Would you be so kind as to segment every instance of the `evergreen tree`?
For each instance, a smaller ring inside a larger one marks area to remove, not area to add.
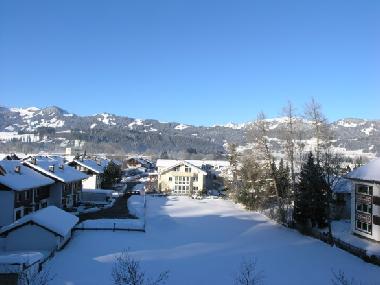
[[[279,196],[283,199],[284,199],[288,198],[289,194],[290,186],[290,178],[289,171],[290,173],[289,166],[286,166],[285,168],[283,159],[281,159],[277,170],[275,166],[276,179],[277,187],[279,194]]]
[[[114,161],[110,161],[104,171],[104,178],[102,184],[102,188],[108,188],[112,187],[114,183],[116,183],[118,179],[120,179],[122,174],[121,167],[113,162]]]
[[[298,183],[295,195],[294,218],[297,224],[305,226],[310,222],[312,227],[316,226],[321,227],[325,226],[327,218],[327,188],[321,167],[315,160],[313,154],[310,152],[305,163],[302,165],[299,184]]]

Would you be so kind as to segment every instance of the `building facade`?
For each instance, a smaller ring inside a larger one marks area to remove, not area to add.
[[[54,180],[46,177],[22,165],[20,161],[13,160],[11,161],[0,161],[0,227],[10,224],[26,215],[34,212],[49,205],[50,193],[51,189],[54,185]]]
[[[207,173],[201,169],[185,161],[181,161],[160,171],[158,177],[158,186],[160,191],[163,192],[174,195],[184,195],[199,194],[205,191],[205,178]]]
[[[49,205],[51,205],[68,210],[74,207],[76,207],[80,200],[82,185],[82,180],[87,179],[87,175],[69,166],[62,163],[62,161],[45,158],[40,158],[38,159],[33,159],[24,161],[24,164],[39,173],[55,181],[54,185],[51,186],[50,191]]]
[[[104,179],[104,171],[108,164],[108,160],[96,159],[92,159],[78,158],[80,159],[75,159],[71,162],[69,162],[69,166],[73,166],[76,170],[80,171],[88,176],[88,178],[84,179],[82,183],[84,189],[98,189],[102,188],[102,183]]]
[[[377,159],[365,165],[354,170],[346,176],[354,182],[354,185],[351,196],[351,225],[353,233],[360,236],[377,241],[380,241],[380,159]]]

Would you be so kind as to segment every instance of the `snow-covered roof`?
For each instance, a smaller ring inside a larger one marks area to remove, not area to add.
[[[333,190],[334,193],[340,193],[344,194],[345,193],[350,194],[353,187],[353,183],[351,180],[344,178],[340,178],[337,182]]]
[[[11,231],[31,222],[40,226],[60,236],[65,237],[69,233],[70,233],[74,226],[78,223],[79,219],[78,217],[54,206],[49,206],[25,216],[13,223],[7,226],[1,228],[0,233],[2,235],[4,235]]]
[[[13,265],[18,264],[22,265],[29,266],[44,259],[44,254],[40,252],[31,251],[29,252],[25,252],[12,251],[8,252],[0,252],[0,264],[6,264]]]
[[[4,185],[7,187],[16,191],[22,191],[28,189],[40,187],[50,185],[55,181],[23,165],[20,161],[14,160],[4,160],[0,162],[0,184]],[[15,171],[17,167],[20,171]]]
[[[151,164],[151,162],[146,159],[139,157],[132,157],[128,159],[128,161],[130,160],[134,160],[141,164]]]
[[[352,171],[346,175],[346,178],[357,180],[365,181],[376,182],[380,183],[380,158],[378,158],[374,160],[363,166],[357,168]]]
[[[100,160],[96,161],[92,159],[82,159],[84,160],[79,159],[75,159],[72,161],[94,172],[98,174],[100,174],[104,173],[104,170],[108,164],[108,161],[104,160]]]
[[[81,180],[88,178],[88,176],[72,167],[63,164],[56,160],[37,160],[35,165],[31,160],[24,161],[25,165],[38,171],[52,178],[65,183],[68,183]]]
[[[210,165],[214,167],[230,167],[230,165],[229,161],[219,160],[183,160],[195,166],[200,168],[204,165]],[[156,167],[166,168],[176,164],[182,160],[159,159],[158,159],[156,163]]]
[[[176,161],[178,162],[160,171],[161,174],[165,173],[169,171],[178,166],[182,165],[186,165],[188,166],[196,169],[201,173],[205,175],[207,175],[207,173],[199,167],[195,165],[190,163],[190,162],[183,160],[185,161]]]

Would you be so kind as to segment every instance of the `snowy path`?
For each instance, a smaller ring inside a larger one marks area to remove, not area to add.
[[[350,277],[357,277],[366,284],[380,284],[380,268],[363,262],[362,260],[336,248],[332,248],[314,239],[302,236],[296,232],[277,225],[258,214],[245,211],[230,201],[218,200],[193,200],[183,197],[172,197],[168,198],[148,198],[147,233],[125,232],[79,232],[62,252],[58,253],[50,263],[52,272],[57,274],[53,284],[78,285],[100,285],[111,284],[110,273],[114,256],[124,249],[129,248],[131,253],[141,260],[143,268],[153,276],[164,270],[170,270],[169,284],[175,285],[184,284],[233,284],[233,277],[243,257],[256,257],[259,269],[264,271],[266,284],[330,284],[332,270],[343,270]]]

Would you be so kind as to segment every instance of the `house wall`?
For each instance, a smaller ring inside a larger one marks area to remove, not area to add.
[[[14,222],[14,192],[12,191],[1,191],[0,189],[0,227],[10,224]]]
[[[36,225],[31,225],[27,224],[12,231],[7,235],[6,240],[6,245],[5,247],[7,251],[23,251],[21,250],[30,251],[54,251],[59,245],[60,238],[52,233]]]
[[[352,191],[351,198],[351,226],[352,232],[356,234],[376,241],[380,241],[380,225],[377,225],[373,224],[374,215],[375,216],[380,217],[380,205],[378,205],[372,204],[372,234],[369,234],[359,230],[356,227],[356,185],[358,184],[362,184],[370,186],[373,186],[373,191],[372,200],[374,195],[375,196],[380,197],[380,184],[361,182],[355,182],[355,186]]]
[[[190,177],[190,189],[188,195],[190,191],[195,192],[201,192],[205,190],[205,175],[196,168],[191,166],[191,172],[185,172],[185,165],[179,165],[179,171],[175,171],[173,170],[159,175],[159,189],[164,192],[173,193],[175,189],[176,181],[175,177]],[[197,175],[199,180],[194,182],[192,178]],[[197,191],[194,190],[194,187],[198,187]],[[170,180],[171,177],[171,182]]]
[[[85,179],[82,181],[83,185],[83,188],[86,189],[95,189],[99,188],[96,186],[98,186],[97,182],[98,178],[97,180],[97,175],[93,175],[89,176],[89,178]]]
[[[49,205],[59,207],[57,208],[62,208],[62,196],[63,184],[59,182],[57,182],[52,185],[51,185],[49,190],[50,190],[49,198],[48,203],[49,201]]]

